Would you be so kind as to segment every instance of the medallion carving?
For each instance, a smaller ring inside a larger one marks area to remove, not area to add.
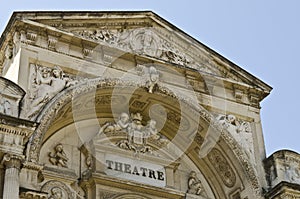
[[[65,184],[59,181],[53,180],[47,182],[42,186],[41,191],[45,193],[48,193],[48,198],[51,199],[76,199],[78,198],[74,192]]]

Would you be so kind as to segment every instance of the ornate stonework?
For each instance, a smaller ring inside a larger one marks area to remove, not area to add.
[[[42,192],[44,192],[48,193],[48,198],[51,199],[76,199],[76,194],[65,184],[59,181],[54,180],[50,180],[52,181],[49,181],[44,184],[43,185],[41,189]]]
[[[209,160],[212,164],[223,182],[227,187],[232,187],[235,185],[236,181],[236,176],[234,172],[229,163],[221,153],[219,150],[214,148],[214,149],[210,150],[212,151],[208,154],[208,158]]]
[[[299,154],[288,152],[277,152],[264,161],[265,153],[260,120],[260,102],[272,91],[269,86],[151,12],[26,12],[14,14],[0,41],[0,146],[1,170],[0,197],[7,199],[27,198],[74,199],[111,198],[116,199],[181,198],[194,199],[198,198],[257,199],[297,198],[300,194],[300,167]],[[232,114],[219,114],[227,111]],[[226,105],[222,105],[221,101],[226,101]]]
[[[167,139],[159,133],[156,127],[156,121],[152,119],[148,121],[146,126],[142,124],[143,116],[139,113],[132,113],[130,118],[127,113],[121,113],[118,120],[115,124],[107,122],[100,129],[98,136],[101,138],[101,134],[105,133],[104,134],[109,137],[115,134],[120,134],[125,133],[127,138],[118,141],[114,144],[123,149],[133,151],[136,153],[153,153],[154,149],[148,144],[151,143],[155,145],[155,146],[162,147],[168,143]]]
[[[68,168],[67,163],[69,159],[68,160],[67,156],[64,151],[63,146],[62,144],[57,144],[54,149],[54,152],[50,152],[49,155],[49,160],[52,165],[55,165],[60,167],[64,167]]]
[[[231,114],[227,115],[225,115],[219,114],[216,118],[224,128],[228,130],[237,141],[245,150],[254,161],[254,149],[252,131],[250,122],[244,121],[240,119],[236,118],[237,117]]]
[[[30,64],[30,69],[32,72],[30,78],[30,92],[27,96],[26,100],[27,99],[25,111],[22,114],[24,118],[34,119],[38,114],[41,109],[58,93],[64,89],[71,86],[76,84],[77,80],[65,74],[59,66],[55,66],[54,68],[50,68],[37,65],[33,64]]]
[[[205,194],[205,191],[201,181],[197,178],[197,175],[195,171],[191,171],[189,175],[188,182],[188,188],[187,193],[197,195],[201,195]]]

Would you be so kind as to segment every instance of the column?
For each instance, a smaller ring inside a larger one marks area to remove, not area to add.
[[[4,185],[3,194],[3,199],[19,199],[19,173],[21,165],[22,157],[20,156],[5,154],[2,161],[5,167]]]

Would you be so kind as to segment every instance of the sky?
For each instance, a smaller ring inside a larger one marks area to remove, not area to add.
[[[131,10],[151,10],[193,37],[273,87],[271,94],[261,102],[261,116],[267,156],[280,149],[288,149],[300,152],[300,133],[298,129],[300,122],[300,97],[299,80],[300,68],[296,58],[300,56],[299,50],[300,42],[300,0],[277,1],[271,0],[225,0],[189,0],[185,1],[181,0],[147,0],[110,0],[106,1],[92,0],[85,1],[81,0],[53,0],[49,1],[31,0],[14,0],[0,4],[0,32],[2,33],[13,11],[57,10],[61,11],[68,10],[84,11]]]

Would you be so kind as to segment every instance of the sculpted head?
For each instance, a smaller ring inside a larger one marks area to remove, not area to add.
[[[62,77],[63,76],[63,72],[61,68],[57,66],[56,65],[52,71],[53,76],[59,78],[57,77]]]
[[[129,115],[128,114],[123,112],[123,114],[122,112],[120,116],[119,117],[119,121],[120,119],[123,123],[127,123],[129,120]]]

